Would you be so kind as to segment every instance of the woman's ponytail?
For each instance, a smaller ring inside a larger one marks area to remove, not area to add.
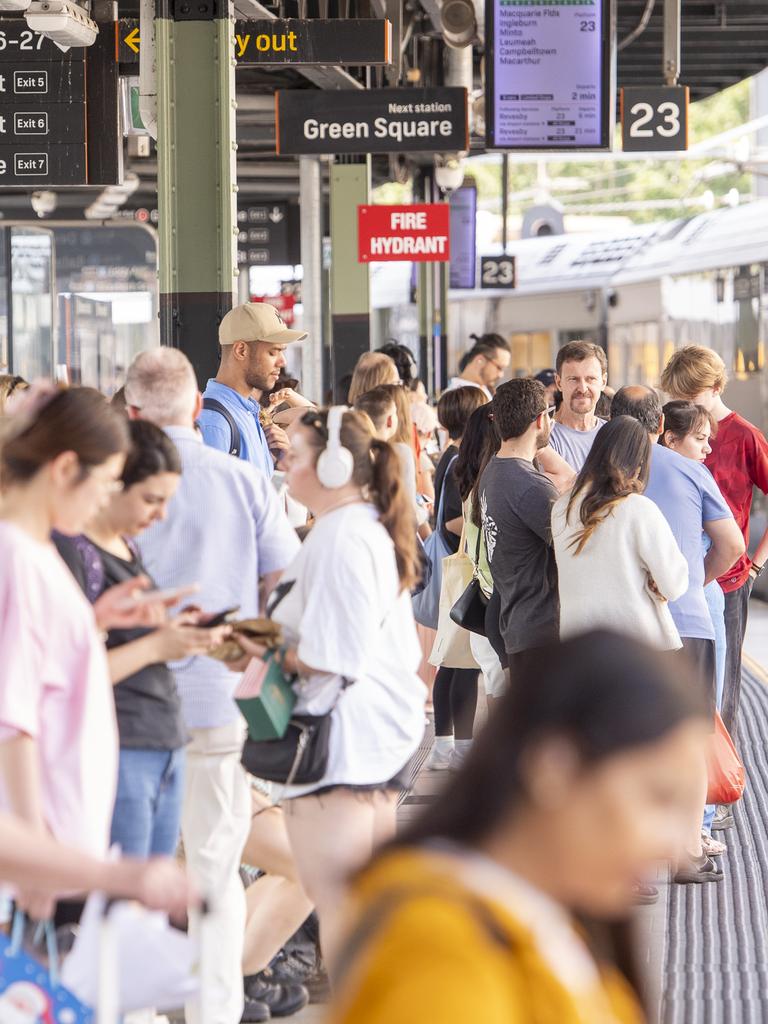
[[[371,443],[370,452],[372,472],[370,487],[370,497],[378,511],[382,525],[386,528],[394,544],[399,578],[404,589],[412,589],[420,575],[413,510],[402,482],[400,460],[394,448],[387,442],[374,439]]]

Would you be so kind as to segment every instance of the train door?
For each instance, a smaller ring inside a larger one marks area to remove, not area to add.
[[[52,232],[44,229],[24,226],[6,226],[0,230],[0,372],[9,372],[20,375],[29,380],[39,377],[53,377],[55,370],[54,345],[54,245]]]

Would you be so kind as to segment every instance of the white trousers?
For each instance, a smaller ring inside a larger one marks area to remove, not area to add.
[[[502,696],[506,687],[506,674],[501,665],[499,658],[487,637],[474,633],[470,633],[470,647],[472,654],[481,670],[486,695],[495,698]]]
[[[207,989],[205,1000],[206,1020],[202,1019],[199,1002],[188,1004],[185,1010],[186,1024],[239,1024],[243,1008],[242,956],[246,917],[245,893],[239,875],[242,853],[250,830],[251,802],[247,777],[240,764],[245,725],[239,722],[224,727],[190,730],[193,739],[187,750],[186,780],[182,816],[182,833],[186,859],[191,875],[205,897],[211,901],[211,913],[205,922],[204,961],[200,975]]]

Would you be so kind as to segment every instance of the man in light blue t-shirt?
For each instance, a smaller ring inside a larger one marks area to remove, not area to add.
[[[252,396],[253,390],[265,392],[274,388],[282,368],[286,365],[285,352],[288,344],[306,339],[308,333],[289,329],[276,309],[267,303],[246,303],[234,308],[225,315],[219,327],[219,343],[221,347],[221,362],[216,378],[208,381],[203,397],[204,406],[197,422],[207,445],[229,453],[255,465],[271,477],[274,472],[274,459],[290,446],[284,431],[275,425],[264,428],[260,421],[260,405]]]
[[[600,346],[584,341],[575,341],[565,345],[559,350],[556,361],[556,383],[563,396],[563,400],[556,414],[549,443],[552,448],[578,473],[584,465],[597,433],[606,421],[595,415],[595,409],[607,382],[607,361],[605,352]]]
[[[689,572],[689,588],[683,596],[668,605],[681,639],[689,670],[700,682],[710,701],[713,715],[715,707],[716,675],[715,633],[703,587],[726,571],[740,556],[744,547],[741,532],[713,477],[703,464],[687,458],[657,443],[664,428],[664,418],[660,398],[653,389],[640,385],[621,388],[613,398],[611,417],[626,415],[638,420],[648,432],[652,444],[650,473],[645,495],[656,503],[665,517],[688,564]],[[714,862],[702,854],[700,847],[688,850],[691,861],[680,868],[674,880],[681,882],[718,881],[724,876]],[[701,533],[709,537],[711,545],[705,556]]]

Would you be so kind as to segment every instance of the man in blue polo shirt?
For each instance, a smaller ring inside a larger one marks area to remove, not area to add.
[[[206,445],[234,454],[260,468],[271,478],[274,471],[274,458],[290,446],[283,429],[273,425],[264,428],[259,420],[260,406],[252,396],[254,390],[262,392],[270,391],[277,382],[281,368],[286,365],[285,352],[288,344],[304,340],[308,333],[288,329],[278,311],[267,303],[248,303],[235,307],[224,316],[219,328],[219,343],[221,347],[221,360],[216,378],[208,381],[203,397],[204,406],[198,421]]]
[[[622,387],[613,398],[610,417],[626,415],[636,419],[648,432],[651,442],[651,467],[645,495],[657,504],[671,528],[680,549],[689,565],[689,588],[681,598],[668,604],[683,645],[682,650],[691,671],[710,697],[714,715],[716,679],[715,633],[704,590],[705,584],[714,580],[737,560],[744,548],[741,532],[711,473],[701,464],[656,443],[664,428],[664,418],[660,398],[653,389],[640,385]],[[674,881],[685,882],[719,881],[723,876],[714,862],[702,854],[701,845],[692,843],[690,863],[679,866]]]

